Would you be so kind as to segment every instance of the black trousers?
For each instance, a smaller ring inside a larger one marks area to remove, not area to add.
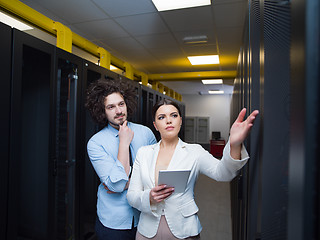
[[[120,230],[118,229],[113,229],[106,227],[100,222],[98,218],[97,217],[96,222],[95,229],[98,240],[135,240],[136,233],[137,229],[138,228],[134,227],[131,229]]]

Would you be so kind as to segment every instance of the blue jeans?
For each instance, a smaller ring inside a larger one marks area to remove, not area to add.
[[[134,227],[131,229],[120,230],[118,229],[113,229],[106,227],[100,222],[98,218],[96,220],[95,229],[98,240],[135,240],[136,233],[137,229],[138,228]]]

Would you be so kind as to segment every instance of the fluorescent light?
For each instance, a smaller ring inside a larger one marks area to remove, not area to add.
[[[205,79],[207,80],[202,80],[202,83],[205,84],[223,84],[223,80],[221,79]]]
[[[208,41],[208,37],[205,35],[202,35],[198,36],[188,36],[183,38],[184,43],[187,44],[192,44],[207,43]]]
[[[1,12],[0,13],[0,22],[2,22],[7,25],[12,26],[10,27],[15,28],[21,31],[29,30],[33,29],[32,27],[12,17]]]
[[[117,70],[118,68],[112,65],[110,65],[110,70]]]
[[[158,11],[164,11],[178,9],[195,7],[208,5],[212,4],[210,0],[152,0],[154,4]]]
[[[224,94],[224,91],[220,90],[209,90],[208,93],[211,94]]]
[[[152,85],[149,83],[147,83],[147,87],[152,88]],[[139,81],[139,84],[142,85],[142,81]]]
[[[212,64],[219,64],[219,56],[217,55],[207,55],[203,56],[189,56],[188,58],[191,64],[193,65],[197,65]]]

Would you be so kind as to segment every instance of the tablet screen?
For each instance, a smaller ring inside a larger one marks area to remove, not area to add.
[[[186,187],[191,170],[160,170],[159,172],[158,185],[165,184],[169,187],[173,187],[175,188],[174,193],[179,193],[184,192]]]

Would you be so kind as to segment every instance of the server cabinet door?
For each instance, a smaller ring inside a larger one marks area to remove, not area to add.
[[[92,239],[95,235],[95,229],[94,229],[96,217],[97,190],[100,182],[92,166],[87,153],[86,146],[88,141],[95,133],[99,131],[99,126],[93,122],[89,113],[85,108],[86,88],[93,82],[99,79],[116,77],[113,73],[104,68],[100,67],[93,63],[83,60],[83,83],[81,99],[81,132],[82,136],[81,149],[79,149],[81,155],[79,158],[79,180],[82,187],[78,190],[81,197],[79,200],[79,216],[80,224],[79,228],[80,232],[80,239]]]
[[[140,105],[139,103],[140,109],[140,115],[142,120],[141,123],[146,126],[150,128],[153,132],[157,139],[158,140],[160,140],[160,135],[158,131],[156,131],[153,125],[152,113],[152,109],[155,103],[156,97],[157,96],[159,100],[159,95],[157,95],[155,91],[147,87],[142,85],[141,88],[141,92]]]
[[[288,215],[288,175],[290,123],[290,105],[291,101],[290,84],[290,34],[291,29],[290,18],[290,5],[288,0],[285,5],[279,2],[266,1],[263,12],[266,13],[263,20],[264,32],[264,82],[263,91],[264,91],[262,107],[263,107],[263,135],[261,177],[262,175],[261,192],[261,239],[286,239]],[[273,29],[269,33],[268,29]],[[277,196],[276,199],[271,196]]]
[[[0,63],[0,73],[1,77],[0,86],[1,91],[0,98],[0,106],[1,110],[0,121],[0,130],[1,134],[0,145],[1,162],[0,175],[0,189],[1,193],[0,200],[0,239],[6,239],[7,218],[8,196],[7,194],[8,190],[8,176],[9,154],[9,140],[10,118],[10,98],[11,66],[11,37],[12,31],[10,27],[0,23],[0,50],[1,54]]]
[[[10,147],[8,203],[8,234],[7,239],[53,239],[53,223],[52,219],[53,213],[53,198],[54,194],[51,156],[53,151],[51,138],[53,126],[51,105],[53,98],[51,90],[53,75],[53,59],[54,47],[44,42],[17,30],[13,30],[13,50],[12,83],[10,141]]]
[[[55,73],[56,85],[56,92],[55,143],[55,187],[56,191],[55,200],[55,230],[57,239],[78,239],[79,213],[79,186],[78,163],[79,154],[78,151],[80,146],[79,142],[80,130],[80,120],[78,97],[81,88],[79,76],[82,76],[82,60],[74,55],[57,48],[55,61],[56,67]]]

